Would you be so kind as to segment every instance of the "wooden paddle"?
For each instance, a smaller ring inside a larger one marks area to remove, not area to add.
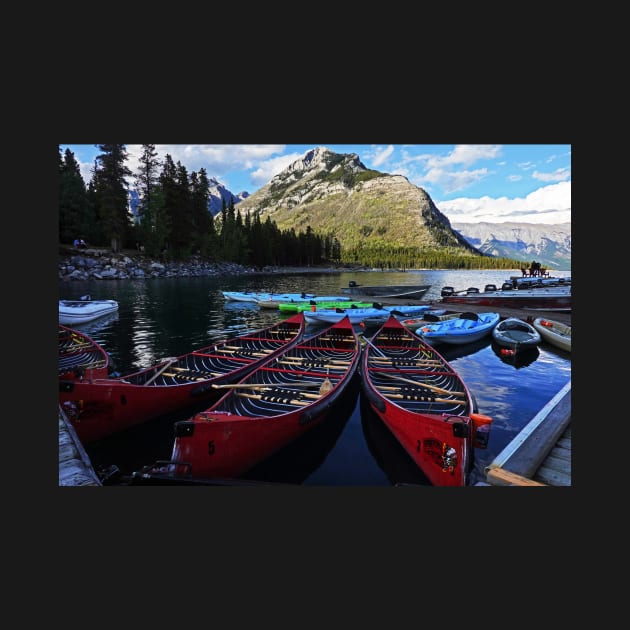
[[[332,390],[334,386],[327,376],[322,383],[314,383],[311,381],[304,381],[292,383],[278,384],[251,383],[223,384],[212,384],[212,387],[216,389],[252,389],[266,391],[277,389],[282,389],[291,390],[304,388],[319,387],[319,394],[302,393],[304,397],[318,398]]]
[[[389,398],[394,399],[404,399],[424,402],[431,403],[447,403],[459,405],[465,405],[466,401],[438,398],[433,398],[427,397],[420,395],[415,395],[407,394],[409,395],[397,394],[383,393],[383,395]]]
[[[275,387],[292,389],[290,388],[305,387],[320,387],[321,383],[315,383],[311,381],[300,381],[293,383],[286,383],[273,385],[268,383],[247,383],[225,384],[212,384],[212,387],[218,389],[229,389],[252,388],[266,388]]]
[[[306,401],[295,399],[284,399],[276,401],[270,401],[273,402],[282,402],[286,404],[289,404],[301,406],[306,406],[312,404],[308,401]],[[253,394],[249,394],[242,392],[237,391],[234,395],[255,399],[259,399],[257,400],[264,399],[262,395]]]
[[[401,358],[397,359],[393,358],[386,358],[374,357],[372,360],[379,363],[391,363],[395,361],[404,362],[411,362],[415,365],[440,366],[444,364],[441,361],[432,359],[423,359]]]
[[[456,395],[465,395],[465,392],[445,390],[446,389],[409,379],[385,372],[378,372],[381,374],[389,378],[408,383],[417,386],[422,386],[437,392],[438,393]],[[383,357],[392,360],[388,357],[368,339],[364,337],[365,341],[378,353]]]
[[[190,380],[196,380],[198,381],[209,380],[209,378],[214,377],[224,376],[226,374],[223,372],[202,372],[186,368],[174,367],[172,369],[179,372],[188,372],[194,374],[203,374],[203,376],[188,376],[185,374],[177,374],[169,372],[163,372],[163,375],[171,377],[186,378]]]
[[[162,375],[165,376],[174,378],[183,379],[190,381],[203,381],[208,380],[208,378],[200,377],[194,377],[181,374],[177,374],[173,372],[163,372]],[[223,374],[217,374],[217,376],[221,376]]]
[[[153,376],[144,383],[145,386],[150,384],[167,369],[174,363],[179,359],[175,358],[174,358],[169,360],[158,370],[156,372]]]
[[[452,392],[449,390],[442,390],[440,393],[440,388],[436,388],[430,385],[425,384],[420,382],[413,381],[417,387],[417,388],[421,389],[425,387],[429,389],[436,390],[436,393],[450,394],[455,395],[463,395],[463,392]],[[380,385],[376,386],[379,391],[391,391],[395,392],[404,391],[414,391],[414,389],[408,388],[401,386],[389,386]]]
[[[285,356],[284,359],[285,362],[300,363],[314,361],[320,361],[329,363],[333,364],[337,364],[340,366],[350,365],[351,361],[346,360],[323,358],[320,359],[316,358],[315,359],[294,357]]]
[[[379,375],[385,376],[389,378],[417,386],[424,387],[433,391],[437,393],[447,394],[448,395],[465,396],[465,392],[457,391],[453,391],[433,385],[402,377],[390,373],[384,372],[379,372]]]
[[[278,364],[285,364],[289,366],[294,370],[303,371],[311,371],[309,370],[300,370],[300,368],[307,368],[311,367],[317,369],[326,369],[345,370],[347,366],[327,363],[315,366],[308,365],[308,364],[301,361],[300,362],[290,361],[278,359]]]
[[[222,347],[231,350],[236,350],[247,351],[254,350],[252,347],[252,349],[241,346],[226,345]],[[273,349],[267,349],[267,350],[260,348],[256,349],[263,354],[268,354],[274,351]]]
[[[249,353],[252,356],[266,356],[270,353],[266,352],[259,352],[249,351],[245,349],[241,348],[234,350],[220,348],[215,351],[228,354],[235,354],[240,351],[245,354]]]

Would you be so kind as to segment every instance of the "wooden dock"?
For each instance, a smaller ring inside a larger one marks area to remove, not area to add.
[[[101,486],[102,484],[92,467],[90,460],[72,425],[59,404],[59,486]]]
[[[540,411],[495,458],[491,464],[486,467],[486,483],[475,484],[482,486],[571,486],[571,380],[540,410]]]

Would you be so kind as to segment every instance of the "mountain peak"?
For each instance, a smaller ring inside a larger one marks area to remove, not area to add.
[[[292,163],[282,171],[272,178],[268,185],[271,187],[280,185],[288,186],[304,178],[310,178],[324,174],[333,173],[341,169],[346,169],[351,172],[367,171],[366,167],[361,163],[357,154],[338,154],[323,146],[319,146],[308,151],[300,158]]]

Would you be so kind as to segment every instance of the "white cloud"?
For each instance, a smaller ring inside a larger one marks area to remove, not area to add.
[[[509,199],[505,197],[493,198],[485,196],[481,198],[461,198],[440,202],[435,202],[438,209],[446,215],[452,223],[471,223],[484,222],[500,223],[508,221],[545,224],[571,222],[571,181],[542,187],[529,194],[524,198]]]
[[[292,153],[265,160],[258,165],[258,166],[250,175],[252,181],[257,188],[261,187],[268,183],[276,175],[282,171],[291,164],[304,157],[304,153]]]
[[[469,166],[479,160],[494,159],[501,155],[502,145],[456,145],[452,152],[445,157],[437,156],[428,161],[431,165],[441,167],[455,164]]]
[[[535,179],[546,182],[557,182],[566,181],[571,175],[571,170],[568,168],[560,168],[555,171],[551,173],[543,173],[536,171],[532,172],[532,177]]]
[[[374,152],[371,156],[371,162],[373,168],[378,168],[388,160],[394,151],[394,145],[390,145],[384,148],[379,147],[375,148]]]

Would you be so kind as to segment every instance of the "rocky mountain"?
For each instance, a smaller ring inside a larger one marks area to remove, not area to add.
[[[453,223],[452,227],[472,245],[485,254],[498,257],[504,257],[530,261],[534,259],[551,268],[567,270],[571,268],[571,223],[557,224],[551,225],[508,222],[495,224],[495,223],[480,222],[472,224],[468,223]]]
[[[223,202],[227,205],[230,201],[236,204],[245,199],[250,195],[244,191],[235,195],[227,189],[215,178],[209,178],[209,182],[210,186],[209,191],[209,200],[208,207],[213,216],[215,216],[221,211]]]
[[[248,197],[250,193],[243,191],[236,195],[223,186],[216,178],[209,178],[209,194],[208,209],[214,217],[221,212],[223,202],[227,205],[231,202],[236,204]],[[133,188],[129,190],[130,207],[133,215],[137,216],[139,201],[139,195],[137,190]]]
[[[441,213],[424,190],[410,183],[405,176],[387,174],[365,168],[357,154],[337,154],[324,147],[318,147],[309,151],[278,174],[267,184],[241,201],[236,208],[242,212],[259,210],[263,222],[269,217],[281,231],[293,229],[297,232],[305,232],[309,226],[315,233],[334,236],[346,251],[360,248],[383,249],[404,248],[451,248],[459,253],[479,253],[460,234],[453,230],[447,217]]]

